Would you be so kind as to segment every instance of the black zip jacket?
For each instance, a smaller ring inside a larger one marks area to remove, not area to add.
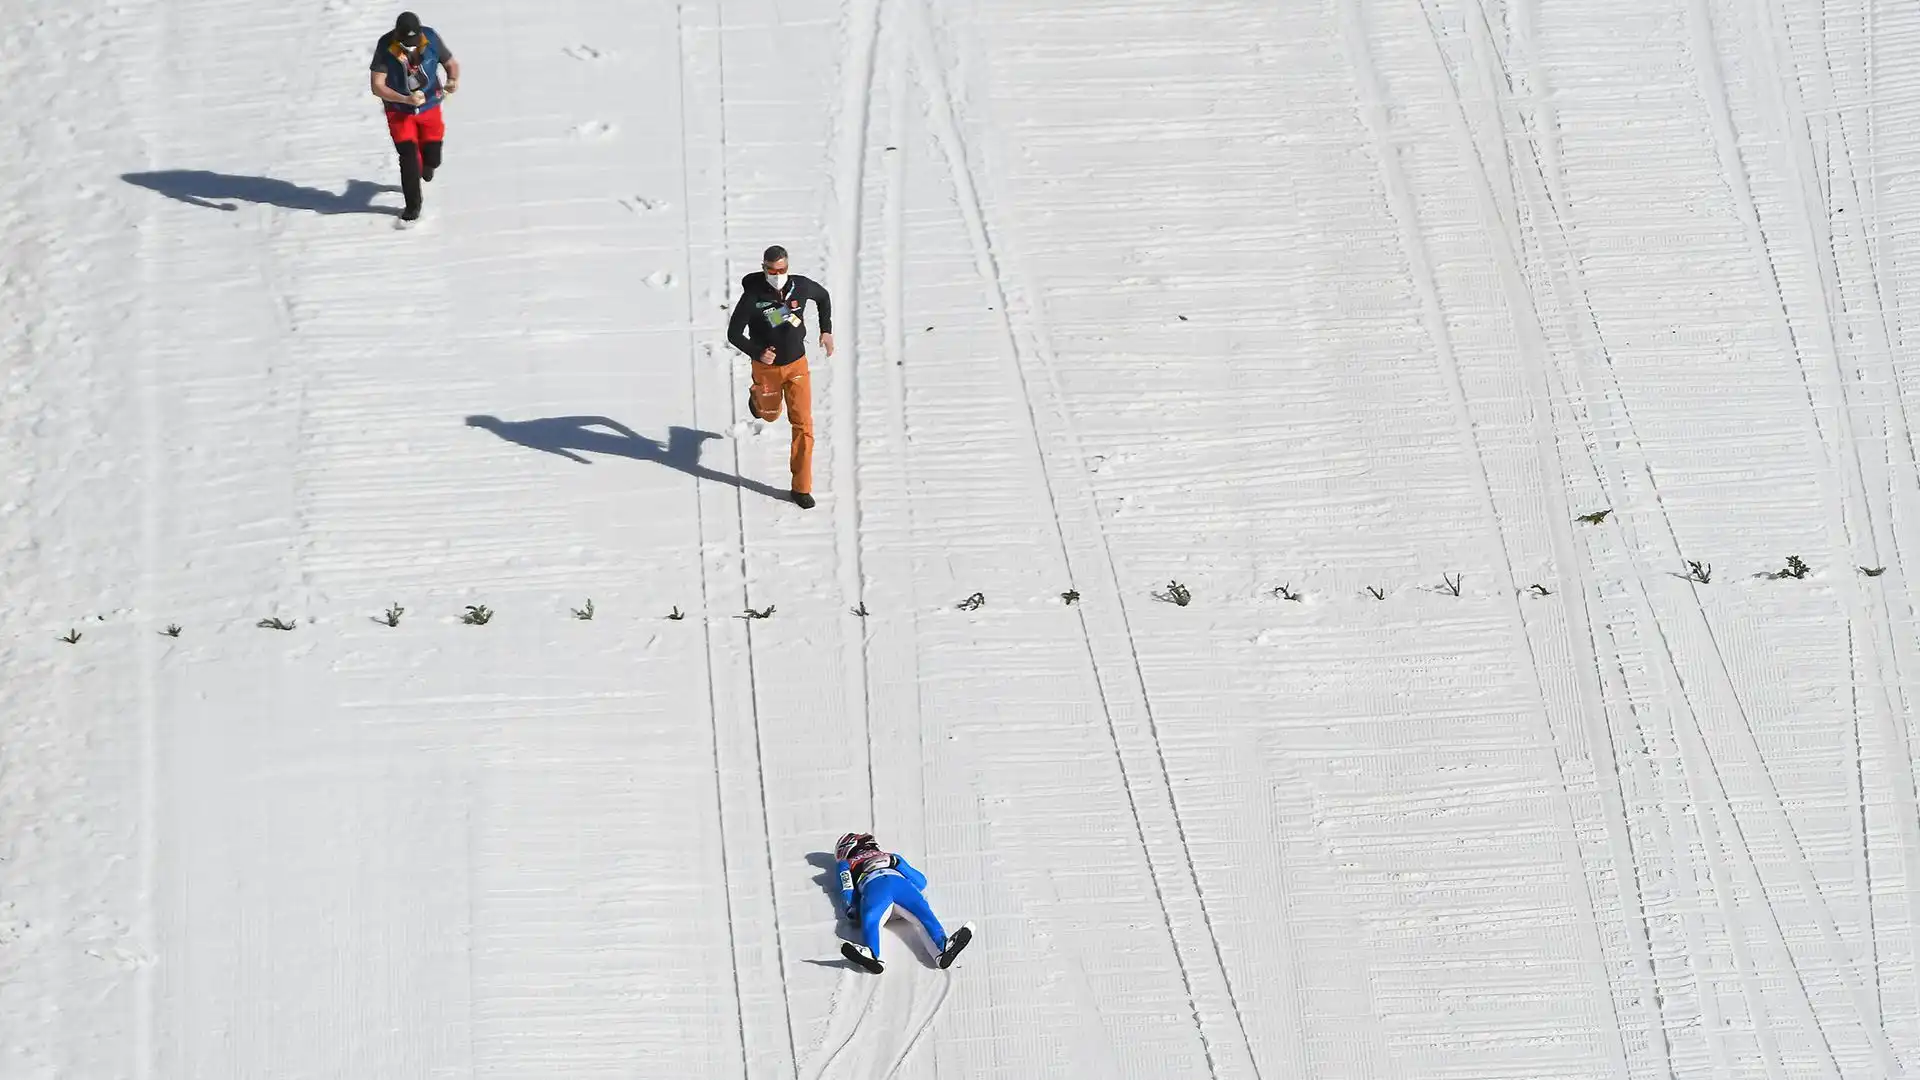
[[[733,310],[728,329],[728,341],[756,362],[769,346],[775,350],[774,365],[783,367],[806,355],[804,311],[806,301],[811,300],[816,304],[822,334],[832,334],[831,302],[827,290],[817,282],[801,275],[790,275],[784,292],[776,293],[760,271],[744,275],[741,283],[743,294]]]

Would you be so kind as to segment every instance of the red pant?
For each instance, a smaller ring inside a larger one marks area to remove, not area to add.
[[[418,114],[389,108],[385,113],[391,136],[395,143],[412,142],[418,144],[443,141],[445,128],[442,109],[437,108]]]
[[[756,361],[752,363],[751,408],[759,419],[770,422],[779,418],[783,400],[791,429],[790,464],[793,492],[811,493],[812,455],[814,441],[807,359],[802,357],[787,365],[777,366]]]

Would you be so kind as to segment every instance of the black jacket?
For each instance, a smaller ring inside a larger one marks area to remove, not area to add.
[[[756,362],[767,347],[775,348],[775,365],[785,365],[806,356],[804,312],[806,301],[811,300],[816,304],[822,334],[832,334],[831,302],[827,290],[817,282],[801,275],[790,275],[784,293],[776,293],[760,271],[744,275],[741,283],[743,292],[730,317],[728,341]]]

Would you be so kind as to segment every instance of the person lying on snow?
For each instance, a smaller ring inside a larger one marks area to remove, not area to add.
[[[924,931],[942,969],[948,968],[970,941],[974,930],[967,924],[948,936],[922,892],[928,882],[925,876],[897,854],[881,851],[871,833],[847,833],[836,843],[837,871],[847,918],[863,930],[864,944],[843,941],[842,952],[847,959],[875,975],[884,970],[879,956],[881,927],[896,910],[912,919]]]

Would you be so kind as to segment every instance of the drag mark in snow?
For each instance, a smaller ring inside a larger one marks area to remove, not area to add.
[[[881,168],[880,245],[878,279],[872,290],[879,303],[875,317],[884,381],[871,384],[885,389],[881,407],[888,461],[876,454],[871,464],[889,481],[877,502],[904,518],[903,527],[880,514],[862,532],[862,540],[872,545],[874,578],[912,587],[917,573],[913,547],[920,520],[913,482],[916,475],[909,444],[909,402],[904,365],[905,284],[907,272],[904,222],[907,198],[905,152],[885,152]],[[925,849],[933,849],[925,830],[926,774],[930,764],[921,699],[921,607],[911,601],[897,617],[890,612],[869,621],[861,646],[867,665],[869,710],[882,718],[877,727],[869,726],[870,795],[873,817]],[[886,103],[887,146],[906,146],[909,99],[908,64],[898,44],[894,21],[883,23],[871,79],[877,88],[880,68],[885,69],[885,89],[875,99]],[[895,633],[889,621],[898,617],[905,633]],[[882,797],[882,776],[891,783]],[[860,260],[867,257],[864,232]]]
[[[912,479],[909,427],[909,398],[904,361],[905,284],[906,266],[904,223],[906,192],[904,152],[889,153],[884,166],[883,244],[880,292],[884,298],[881,311],[882,359],[887,378],[888,437],[893,448],[901,484],[896,494],[905,512],[909,537],[918,534]],[[919,646],[919,608],[916,604],[910,614],[912,693],[906,696],[904,722],[915,738],[915,768],[923,769],[927,758],[922,744],[925,734],[920,707]],[[887,90],[893,146],[903,145],[908,92],[907,63],[896,47],[890,51]],[[924,844],[924,783],[919,788],[920,822]],[[874,812],[879,813],[876,794]],[[912,578],[910,565],[905,576]]]
[[[830,1080],[835,1066],[854,1047],[859,1047],[847,1060],[858,1075],[888,1080],[895,1077],[937,1019],[952,989],[952,977],[947,971],[924,965],[917,956],[904,961],[895,961],[887,974],[877,976],[849,969],[843,972],[825,1042],[833,1047],[818,1058],[819,1063],[798,1074],[805,1080]],[[905,1039],[882,1066],[875,1060],[889,1038],[905,1034]],[[937,989],[928,1006],[915,1012],[915,1006],[929,983],[937,983]],[[906,950],[908,943],[897,934],[896,946]],[[849,985],[856,987],[852,994],[845,993]],[[899,983],[908,983],[903,994]]]
[[[832,155],[836,215],[828,238],[829,294],[842,297],[841,315],[835,335],[840,354],[832,372],[835,547],[841,597],[849,605],[864,605],[865,595],[859,467],[859,377],[858,372],[860,276],[867,172],[866,163],[880,24],[880,0],[855,0],[847,7],[841,94],[834,120],[835,136]],[[864,631],[857,645],[845,636],[845,686],[859,693],[867,762],[870,823],[877,826],[869,641]]]
[[[935,998],[917,1019],[910,1020],[907,1027],[911,1034],[889,1064],[880,1080],[893,1080],[927,1031],[932,1027],[951,991],[952,979],[948,972],[935,970],[939,988]],[[916,978],[915,985],[916,992],[924,981],[924,976]]]
[[[835,998],[833,1014],[829,1021],[826,1042],[832,1044],[832,1049],[827,1051],[817,1067],[810,1067],[801,1074],[806,1080],[825,1080],[834,1064],[852,1043],[861,1030],[878,993],[879,979],[865,974],[849,971],[843,973],[841,984]],[[858,987],[853,994],[845,993],[849,986]],[[857,1005],[849,1007],[849,1001],[857,1001]]]

